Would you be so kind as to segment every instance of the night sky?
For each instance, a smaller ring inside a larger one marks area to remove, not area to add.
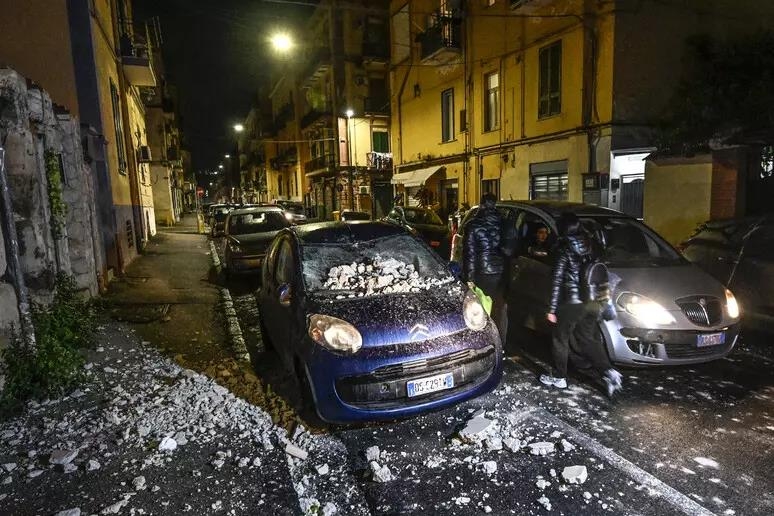
[[[260,82],[267,80],[272,57],[268,37],[279,28],[293,29],[303,25],[303,21],[311,13],[313,1],[247,0],[134,0],[135,24],[140,29],[144,21],[154,16],[159,16],[164,41],[162,50],[165,63],[167,80],[178,87],[185,145],[191,151],[194,170],[213,169],[236,146],[232,125],[243,119],[254,102]]]

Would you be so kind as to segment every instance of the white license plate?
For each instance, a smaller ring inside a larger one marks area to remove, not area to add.
[[[699,334],[697,337],[697,347],[705,347],[721,345],[725,343],[725,333],[721,332],[720,333],[704,334]]]
[[[425,394],[452,388],[454,387],[454,379],[453,374],[449,373],[429,377],[410,381],[407,382],[407,389],[408,397],[412,397]]]

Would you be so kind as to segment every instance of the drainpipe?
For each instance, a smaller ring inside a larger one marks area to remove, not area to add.
[[[0,223],[2,223],[7,261],[10,274],[16,294],[23,338],[31,349],[35,349],[35,334],[30,311],[30,303],[28,290],[25,283],[19,256],[19,245],[10,196],[8,179],[5,168],[5,148],[0,145],[0,201],[2,201],[2,210],[0,210]]]

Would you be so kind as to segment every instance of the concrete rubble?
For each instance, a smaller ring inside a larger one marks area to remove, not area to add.
[[[384,293],[402,293],[426,291],[432,288],[452,283],[454,279],[450,276],[439,279],[421,277],[414,265],[403,262],[393,258],[383,259],[377,255],[370,263],[366,261],[332,267],[328,272],[327,278],[322,287],[327,290],[340,290],[347,291],[348,295],[339,297],[361,297]]]
[[[371,477],[373,481],[381,483],[391,481],[395,479],[391,472],[387,466],[381,466],[375,461],[370,461],[369,465],[371,472]]]
[[[588,474],[586,466],[580,465],[570,466],[564,468],[562,472],[562,477],[567,483],[574,484],[582,484],[588,479]]]
[[[531,443],[527,444],[529,451],[532,455],[539,455],[544,456],[554,452],[555,448],[554,444],[550,442],[538,442],[536,443]]]

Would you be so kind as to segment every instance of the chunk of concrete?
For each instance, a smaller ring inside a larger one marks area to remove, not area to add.
[[[549,442],[539,442],[535,443],[529,443],[528,445],[531,455],[539,455],[544,456],[554,452],[555,450],[554,444]]]
[[[474,417],[467,422],[465,427],[458,434],[464,439],[472,440],[481,439],[493,425],[493,421],[486,418],[481,415]]]
[[[307,459],[308,455],[307,451],[294,445],[288,442],[285,447],[285,451],[287,454],[299,459],[303,460]]]
[[[58,449],[51,452],[49,459],[50,464],[61,465],[69,464],[78,454],[78,450],[66,450]]]
[[[177,442],[173,438],[169,437],[164,437],[160,443],[158,447],[159,451],[174,451],[177,447]]]
[[[494,461],[487,461],[480,463],[480,467],[485,473],[489,475],[494,474],[497,470],[498,467],[496,462]]]
[[[374,461],[378,461],[380,456],[380,450],[378,446],[371,446],[366,449],[365,454],[366,458],[369,462]]]
[[[562,476],[564,480],[568,483],[573,484],[582,484],[587,480],[588,474],[586,466],[580,465],[570,466],[564,468],[562,472]]]
[[[371,476],[373,481],[381,483],[388,482],[394,480],[394,477],[391,472],[387,466],[381,466],[375,461],[371,461],[369,464],[371,471]]]

